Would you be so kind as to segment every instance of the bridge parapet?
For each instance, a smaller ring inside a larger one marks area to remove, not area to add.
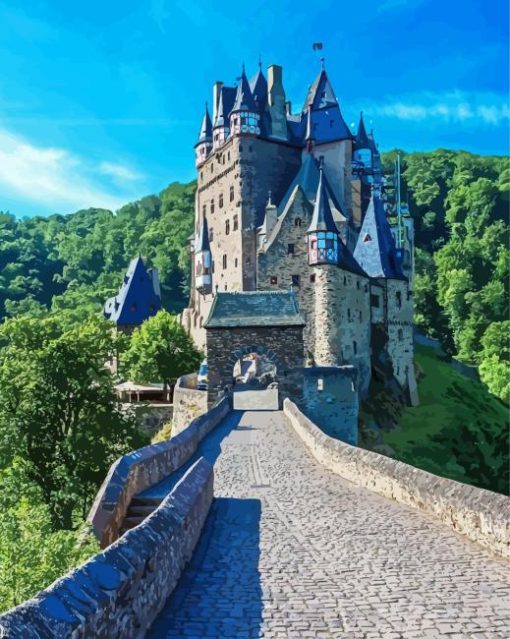
[[[191,556],[199,537],[213,498],[213,467],[202,457],[193,465],[156,510],[143,523],[129,531],[105,550],[59,580],[32,599],[0,616],[0,627],[7,633],[1,636],[29,639],[58,639],[85,638],[110,639],[117,636],[126,639],[142,639],[175,587],[184,566]]]
[[[91,525],[103,549],[114,542],[118,537],[131,500],[135,495],[156,484],[171,474],[189,460],[195,452],[199,443],[223,418],[230,410],[229,398],[225,398],[216,404],[211,410],[193,420],[181,433],[167,441],[150,445],[119,458],[112,466],[97,495],[87,520]]]
[[[284,403],[284,411],[295,431],[319,463],[333,472],[357,485],[371,490],[383,496],[408,505],[433,515],[457,531],[501,556],[510,558],[510,498],[500,494],[444,478],[380,454],[353,446],[328,436],[298,409],[294,403],[287,399]]]

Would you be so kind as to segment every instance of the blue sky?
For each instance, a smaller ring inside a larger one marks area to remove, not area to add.
[[[27,3],[0,0],[0,208],[18,216],[70,212],[85,206],[115,207],[146,194],[159,191],[172,181],[186,181],[194,178],[193,148],[205,100],[211,101],[211,86],[216,79],[233,84],[244,61],[249,74],[255,72],[260,54],[264,68],[273,62],[284,66],[284,86],[295,110],[301,107],[307,88],[319,70],[318,56],[312,52],[312,42],[322,41],[328,71],[347,123],[357,122],[361,108],[382,149],[428,150],[443,147],[490,154],[508,154],[509,138],[508,0],[367,0],[363,2],[282,0],[221,1],[189,0],[142,0],[70,2],[66,0],[31,0]]]

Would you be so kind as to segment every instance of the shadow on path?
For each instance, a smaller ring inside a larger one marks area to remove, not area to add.
[[[256,499],[219,498],[214,501],[202,534],[190,564],[183,574],[176,589],[147,634],[147,639],[217,639],[230,637],[251,638],[260,636],[262,617],[262,595],[259,570],[261,501]]]

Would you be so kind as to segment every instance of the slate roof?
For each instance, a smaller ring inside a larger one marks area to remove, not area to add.
[[[372,194],[362,225],[353,255],[358,263],[369,276],[374,278],[407,279],[403,274],[397,257],[395,243],[384,209],[384,203],[378,195]]]
[[[307,231],[309,233],[320,231],[329,231],[338,234],[338,230],[334,220],[329,202],[328,194],[326,191],[323,168],[320,166],[320,172],[319,179],[311,223]]]
[[[259,110],[263,110],[265,108],[267,101],[267,82],[260,68],[255,75],[249,82],[250,89],[256,104]]]
[[[122,284],[117,295],[107,300],[103,309],[104,316],[118,325],[138,325],[161,310],[161,298],[157,271],[152,269],[147,270],[140,256],[131,260]]]
[[[277,291],[263,292],[255,291],[253,292],[219,292],[215,295],[209,316],[204,325],[207,328],[263,327],[275,327],[304,326],[305,322],[299,310],[296,294],[291,291]]]
[[[205,111],[197,142],[197,144],[207,141],[212,141],[212,125],[208,110],[207,104],[206,102]]]
[[[231,112],[245,110],[255,112],[258,110],[253,97],[248,80],[247,79],[245,71],[243,66],[242,75],[238,86],[235,101]]]
[[[310,87],[302,109],[305,113],[310,106],[313,110],[325,108],[329,106],[333,106],[337,104],[337,99],[334,92],[326,72],[325,69],[321,69],[320,73]]]
[[[236,97],[237,89],[233,87],[222,87],[220,92],[218,108],[214,123],[214,127],[229,126],[228,118],[233,106]]]
[[[203,219],[200,230],[197,245],[195,248],[195,253],[207,251],[210,251],[209,234],[208,225],[206,216],[204,216]]]
[[[372,144],[367,134],[363,118],[363,114],[361,111],[360,115],[360,119],[355,143],[357,149],[372,149]]]

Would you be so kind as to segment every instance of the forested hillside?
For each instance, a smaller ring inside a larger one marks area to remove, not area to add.
[[[440,339],[446,351],[479,368],[482,379],[496,396],[507,401],[509,390],[508,337],[510,326],[508,319],[508,212],[510,188],[510,164],[508,158],[482,157],[463,152],[440,150],[434,152],[402,154],[403,190],[416,225],[416,322],[425,333]],[[126,205],[115,214],[104,209],[88,209],[66,216],[59,215],[18,220],[7,214],[0,214],[0,318],[25,313],[38,316],[50,308],[73,322],[99,309],[104,300],[118,289],[125,268],[132,257],[140,253],[159,269],[162,284],[164,305],[170,310],[179,310],[186,304],[189,275],[187,240],[193,229],[194,183],[184,185],[173,183],[158,196],[150,196]],[[383,155],[386,172],[392,173],[395,151]]]

